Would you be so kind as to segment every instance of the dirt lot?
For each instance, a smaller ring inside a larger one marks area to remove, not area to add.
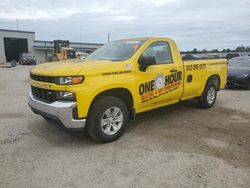
[[[240,90],[224,90],[219,93],[216,106],[208,110],[202,110],[197,108],[194,101],[190,101],[138,115],[136,121],[131,122],[122,138],[113,143],[107,144],[96,143],[83,132],[69,132],[54,124],[49,123],[39,116],[32,113],[27,104],[27,93],[29,89],[28,75],[29,66],[20,66],[10,69],[0,68],[0,187],[6,188],[11,187],[111,187],[230,187],[250,187],[250,91]]]

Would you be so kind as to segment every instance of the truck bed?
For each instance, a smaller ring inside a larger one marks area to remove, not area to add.
[[[224,88],[227,77],[227,60],[225,59],[201,59],[197,60],[193,60],[183,61],[184,67],[184,90],[182,100],[184,100],[188,98],[197,97],[201,95],[203,91],[207,81],[210,75],[218,75],[219,81],[220,82],[219,86],[219,90]]]

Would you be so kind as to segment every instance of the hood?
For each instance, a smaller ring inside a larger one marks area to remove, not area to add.
[[[24,59],[33,59],[33,57],[29,56],[25,56],[27,57],[21,57]]]
[[[70,61],[46,63],[35,66],[31,71],[31,73],[36,75],[53,76],[69,76],[80,75],[78,74],[84,75],[93,72],[97,73],[100,72],[104,72],[103,69],[108,70],[113,70],[119,67],[124,67],[122,62],[103,60],[89,60],[81,61],[77,60],[73,61],[72,60]],[[95,69],[92,72],[91,69]]]
[[[228,75],[229,77],[233,77],[245,74],[247,73],[250,74],[250,67],[235,67],[232,66],[228,67]]]

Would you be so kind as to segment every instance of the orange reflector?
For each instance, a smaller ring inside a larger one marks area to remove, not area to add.
[[[72,77],[71,85],[72,84],[78,84],[82,82],[83,81],[83,77],[81,76],[77,77]]]

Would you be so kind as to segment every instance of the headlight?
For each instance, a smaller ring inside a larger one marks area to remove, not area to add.
[[[56,97],[58,100],[76,100],[75,94],[71,92],[65,91],[59,91],[61,92],[57,92]]]
[[[247,78],[248,76],[247,72],[246,74],[243,74],[236,77],[238,78]]]
[[[73,76],[71,77],[59,77],[58,82],[59,85],[70,85],[79,84],[83,82],[84,78],[83,76]]]

